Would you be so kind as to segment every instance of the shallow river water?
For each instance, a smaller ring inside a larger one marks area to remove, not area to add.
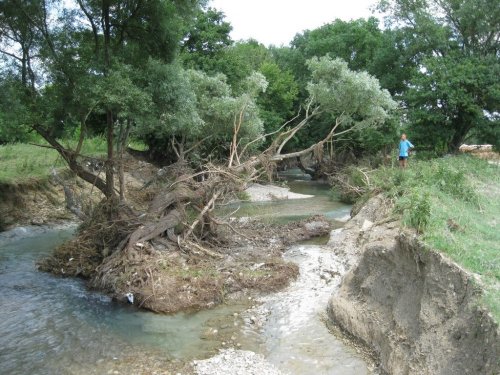
[[[298,263],[301,269],[300,279],[285,291],[265,298],[253,309],[244,312],[245,306],[224,306],[196,313],[164,316],[138,310],[132,306],[117,304],[104,295],[87,290],[83,281],[74,279],[62,279],[36,270],[36,260],[50,253],[53,248],[72,235],[73,229],[68,227],[60,229],[18,228],[14,232],[0,233],[0,374],[65,374],[148,373],[148,367],[153,363],[159,368],[170,360],[188,361],[192,359],[210,356],[223,338],[206,333],[216,329],[220,332],[229,326],[240,331],[236,334],[240,349],[252,350],[261,353],[285,373],[298,374],[367,374],[366,365],[354,350],[345,346],[328,332],[321,319],[330,291],[329,283],[339,282],[330,276],[328,280],[322,274],[324,270],[332,270],[337,267],[330,252],[321,246],[313,245],[294,246],[287,253],[287,258]],[[299,184],[293,191],[318,195],[313,199],[296,201],[296,213],[303,215],[304,209],[297,208],[313,205],[320,208],[319,213],[326,213],[333,217],[343,217],[349,208],[327,200],[325,187]],[[283,217],[295,216],[292,209],[293,201],[284,204],[289,210],[279,211]],[[130,365],[139,361],[145,362],[140,372]],[[273,211],[283,203],[273,203]]]

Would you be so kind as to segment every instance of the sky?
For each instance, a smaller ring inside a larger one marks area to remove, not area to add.
[[[253,38],[267,46],[272,44],[277,46],[288,45],[296,34],[308,29],[315,29],[338,18],[347,21],[352,19],[369,18],[372,14],[369,8],[377,3],[377,0],[211,0],[209,6],[221,11],[226,15],[226,19],[234,27],[231,36],[233,40],[237,40]]]

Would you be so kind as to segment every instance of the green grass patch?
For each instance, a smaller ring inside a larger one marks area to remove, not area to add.
[[[408,169],[384,168],[377,170],[373,175],[373,183],[377,189],[381,189],[395,202],[395,212],[401,216],[403,224],[417,229],[423,241],[429,246],[445,253],[458,264],[480,276],[486,288],[484,299],[498,322],[500,319],[500,167],[483,160],[467,156],[458,156],[424,161],[413,161]]]
[[[66,166],[65,162],[56,151],[50,148],[36,146],[31,144],[25,144],[17,143],[13,144],[0,145],[0,183],[11,184],[18,184],[36,180],[44,179],[49,176],[51,168],[62,168]],[[81,154],[92,156],[97,156],[104,155],[106,151],[106,143],[103,137],[94,137],[85,141]],[[74,147],[77,141],[62,141],[63,144]],[[39,141],[36,143],[47,147],[47,142]]]

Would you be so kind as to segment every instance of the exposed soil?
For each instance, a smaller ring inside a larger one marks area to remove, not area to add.
[[[63,187],[53,184],[49,181],[42,182],[37,181],[16,185],[0,184],[0,231],[5,230],[14,225],[41,225],[49,223],[57,223],[75,219],[73,215],[65,208]]]
[[[0,184],[0,230],[6,230],[14,226],[31,225],[41,225],[62,223],[80,219],[67,207],[70,205],[79,210],[84,214],[88,213],[102,200],[103,196],[97,188],[76,177],[67,170],[59,170],[56,175],[52,175],[43,180],[35,180],[14,184]],[[157,168],[151,164],[128,155],[125,159],[125,184],[127,188],[126,197],[127,201],[133,202],[133,208],[142,210],[155,192],[154,186],[144,189],[144,185],[153,181],[157,178]]]
[[[380,360],[380,368],[391,374],[498,374],[500,370],[499,358],[500,346],[498,325],[480,303],[481,290],[473,276],[438,252],[424,248],[413,233],[401,231],[397,222],[389,222],[386,215],[388,205],[378,196],[368,202],[345,228],[333,234],[330,244],[338,254],[351,254],[353,261],[338,290],[329,301],[329,316],[339,326],[374,350]]]

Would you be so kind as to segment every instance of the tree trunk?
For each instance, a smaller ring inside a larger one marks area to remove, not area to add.
[[[114,154],[113,135],[113,119],[111,110],[107,109],[107,150],[106,173],[106,184],[107,188],[105,194],[108,199],[115,196],[114,183],[114,163],[113,158]]]
[[[105,196],[108,189],[107,184],[103,179],[87,170],[77,161],[77,154],[71,150],[64,148],[49,132],[39,125],[34,125],[33,127],[37,133],[41,135],[61,156],[67,163],[69,167],[76,175],[92,185],[95,185]]]
[[[453,135],[448,145],[449,151],[456,152],[462,144],[470,130],[473,126],[474,116],[467,116],[467,113],[465,111],[461,111],[457,119],[453,122],[453,126],[454,130]]]
[[[114,170],[113,149],[114,145],[113,138],[113,115],[112,111],[109,107],[106,111],[107,143],[106,179],[106,183],[107,187],[105,195],[109,199],[115,196],[114,183]],[[104,0],[103,3],[104,43],[104,74],[106,77],[109,73],[110,63],[110,40],[111,36],[110,13],[110,7],[109,0]]]

